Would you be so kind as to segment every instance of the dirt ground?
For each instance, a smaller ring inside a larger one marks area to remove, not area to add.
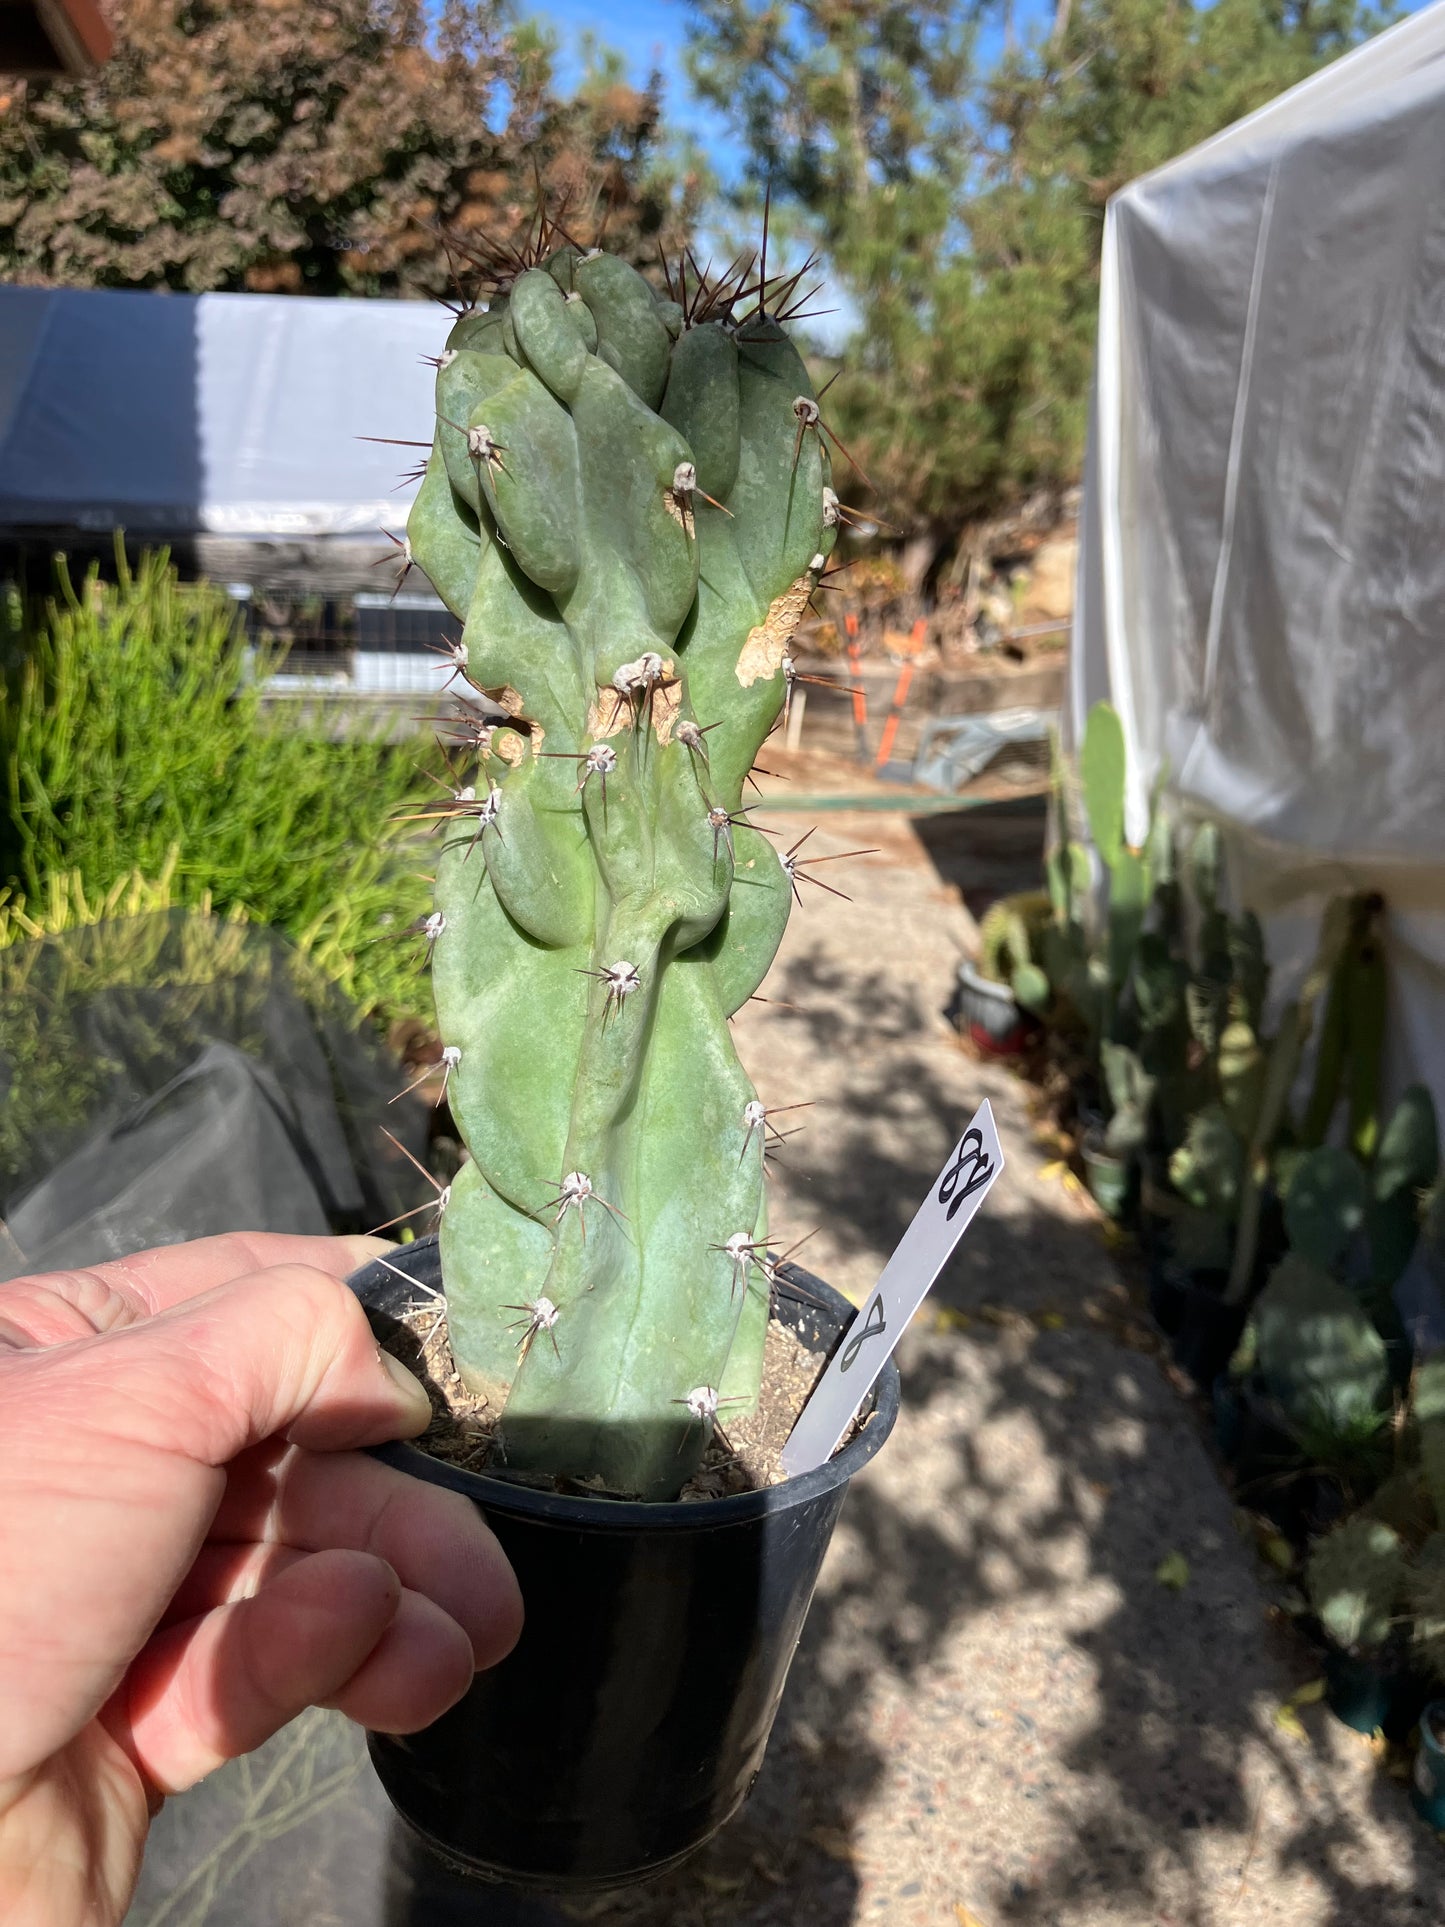
[[[1403,1789],[1376,1772],[1369,1746],[1310,1705],[1294,1731],[1276,1715],[1311,1670],[1307,1653],[1281,1628],[1268,1577],[1238,1522],[1195,1413],[1169,1381],[1088,1203],[1073,1195],[1030,1140],[1027,1088],[1006,1069],[972,1059],[941,1016],[975,906],[1036,878],[1043,814],[1016,793],[982,809],[931,818],[884,810],[824,811],[807,849],[823,856],[871,845],[878,853],[820,867],[852,902],[806,887],[765,996],[739,1014],[737,1043],[766,1103],[815,1102],[774,1180],[775,1243],[816,1232],[803,1255],[811,1268],[857,1297],[874,1281],[970,1113],[989,1096],[1009,1164],[900,1351],[905,1403],[893,1440],[850,1492],[756,1790],[740,1818],[687,1868],[662,1883],[560,1910],[481,1894],[428,1903],[383,1883],[376,1846],[357,1831],[377,1805],[358,1763],[341,1786],[352,1836],[327,1854],[314,1844],[271,1922],[401,1927],[594,1920],[634,1927],[1016,1927],[1420,1927],[1445,1921],[1445,1850],[1409,1812]],[[775,756],[767,823],[789,842],[815,819],[775,800],[859,787],[837,758]],[[159,1849],[135,1927],[217,1927],[262,1915],[171,1904]],[[311,1882],[344,1859],[353,1893],[366,1881],[375,1903],[321,1906]],[[1187,1563],[1182,1588],[1156,1577],[1171,1554]],[[171,1835],[172,1870],[190,1849]]]

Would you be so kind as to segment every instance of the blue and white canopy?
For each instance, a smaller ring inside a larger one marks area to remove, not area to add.
[[[444,310],[430,303],[252,295],[50,290],[0,285],[0,532],[40,529],[269,538],[373,535],[382,527],[400,531],[415,488],[394,486],[425,452],[360,439],[369,436],[431,442],[433,373],[422,357],[440,353],[450,322]]]

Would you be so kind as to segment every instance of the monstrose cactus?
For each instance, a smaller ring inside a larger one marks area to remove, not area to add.
[[[796,865],[747,822],[742,785],[791,688],[789,641],[833,545],[839,514],[817,402],[802,360],[754,284],[747,302],[706,280],[666,300],[621,259],[565,245],[452,327],[437,368],[435,440],[408,524],[408,550],[464,625],[456,671],[502,706],[508,720],[472,730],[473,760],[444,806],[434,914],[426,926],[452,1107],[471,1154],[442,1200],[440,1243],[453,1352],[465,1380],[501,1409],[500,1456],[510,1468],[580,1477],[618,1494],[673,1497],[699,1462],[719,1410],[744,1410],[758,1398],[770,1297],[763,1153],[771,1127],[733,1048],[728,1019],[759,987],[784,933]]]

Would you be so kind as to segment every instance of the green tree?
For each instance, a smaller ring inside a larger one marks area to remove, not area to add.
[[[16,84],[0,105],[0,276],[33,284],[434,296],[446,294],[450,276],[436,227],[507,243],[527,229],[542,186],[551,205],[594,232],[606,215],[609,247],[651,259],[659,239],[674,243],[680,217],[671,182],[653,163],[660,130],[659,86],[629,87],[616,60],[595,53],[573,99],[556,96],[550,41],[535,27],[508,28],[503,0],[447,0],[439,10],[419,0],[122,0],[115,59],[84,83]]]
[[[877,484],[891,519],[944,547],[969,521],[1075,479],[1081,457],[1096,311],[1103,204],[1115,189],[1259,106],[1384,24],[1353,0],[1057,0],[1053,18],[1018,45],[1006,6],[930,0],[691,0],[689,67],[699,94],[731,117],[750,154],[743,198],[770,181],[774,197],[805,220],[858,310],[860,324],[830,398],[829,417]]]

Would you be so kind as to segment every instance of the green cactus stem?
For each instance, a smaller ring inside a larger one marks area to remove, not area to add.
[[[1416,1428],[1422,1472],[1438,1524],[1445,1526],[1445,1353],[1437,1353],[1421,1362],[1416,1368],[1411,1389],[1410,1412]]]
[[[1213,1214],[1228,1226],[1236,1221],[1244,1179],[1245,1145],[1222,1105],[1206,1105],[1189,1119],[1184,1142],[1170,1155],[1169,1174],[1176,1191],[1195,1209]]]
[[[1254,1127],[1249,1144],[1231,1269],[1225,1295],[1228,1304],[1243,1303],[1254,1275],[1263,1202],[1271,1174],[1271,1155],[1287,1112],[1288,1100],[1313,1026],[1315,1007],[1332,979],[1350,932],[1350,906],[1347,899],[1334,899],[1325,909],[1318,950],[1297,999],[1285,1008],[1269,1051]]]
[[[1019,1007],[1042,1016],[1052,999],[1049,978],[1035,959],[1051,918],[1051,903],[1047,892],[1028,892],[1005,897],[989,907],[979,926],[979,955],[982,974],[995,982],[1008,984]]]
[[[1229,923],[1227,942],[1233,979],[1232,1008],[1235,1019],[1257,1032],[1261,1023],[1268,989],[1269,973],[1262,927],[1256,912],[1246,911]]]
[[[1125,832],[1127,758],[1122,722],[1112,705],[1101,701],[1090,709],[1080,750],[1080,775],[1090,836],[1103,861],[1111,870],[1126,847]]]
[[[1300,1141],[1309,1148],[1326,1140],[1342,1092],[1348,1093],[1351,1146],[1366,1161],[1373,1155],[1378,1133],[1378,1098],[1386,993],[1384,963],[1375,927],[1384,906],[1380,896],[1362,894],[1336,900],[1329,909],[1331,953],[1327,998],[1321,1024],[1311,1089],[1300,1127]]]
[[[1275,1268],[1250,1315],[1256,1361],[1267,1392],[1283,1412],[1296,1436],[1323,1461],[1369,1443],[1383,1426],[1389,1408],[1390,1378],[1386,1345],[1351,1290],[1292,1251]]]
[[[1149,1139],[1157,1081],[1148,1074],[1137,1053],[1127,1047],[1105,1040],[1101,1046],[1101,1063],[1109,1105],[1109,1119],[1104,1136],[1104,1149],[1114,1157],[1140,1156]]]
[[[1378,1146],[1380,1091],[1386,1011],[1387,983],[1383,947],[1373,926],[1374,916],[1382,906],[1377,898],[1366,899],[1370,921],[1350,962],[1349,1066],[1347,1089],[1351,1145],[1360,1159],[1372,1160]]]
[[[700,1460],[721,1402],[756,1401],[769,1299],[762,1131],[748,1124],[758,1100],[734,1052],[728,1021],[763,981],[788,919],[791,877],[742,805],[742,785],[786,698],[790,641],[836,537],[827,442],[807,372],[785,331],[759,307],[738,322],[723,290],[691,291],[687,314],[620,259],[566,245],[454,325],[438,360],[435,444],[407,527],[411,553],[465,626],[455,660],[465,681],[499,702],[507,722],[474,731],[478,776],[445,815],[432,969],[453,1110],[471,1155],[453,1182],[439,1233],[453,1347],[463,1379],[498,1408],[505,1464],[655,1499],[673,1496]]]
[[[1405,1587],[1405,1598],[1412,1617],[1413,1648],[1418,1661],[1436,1683],[1445,1682],[1445,1532],[1436,1532],[1427,1539],[1407,1569]]]
[[[1440,1160],[1439,1132],[1434,1104],[1429,1091],[1420,1084],[1407,1088],[1381,1135],[1371,1174],[1373,1196],[1369,1208],[1370,1282],[1373,1291],[1385,1300],[1413,1256],[1420,1234],[1425,1194],[1438,1175]]]
[[[1091,838],[1109,874],[1107,959],[1109,998],[1105,1030],[1115,1035],[1121,999],[1130,974],[1138,941],[1151,902],[1153,869],[1149,853],[1153,830],[1141,850],[1128,846],[1125,830],[1127,763],[1123,726],[1117,713],[1108,702],[1098,702],[1089,712],[1080,751],[1080,774]]]
[[[1324,1146],[1305,1155],[1295,1167],[1284,1201],[1285,1225],[1291,1248],[1321,1271],[1333,1271],[1339,1265],[1351,1241],[1364,1226],[1369,1199],[1364,1171],[1352,1154],[1338,1147]]]

